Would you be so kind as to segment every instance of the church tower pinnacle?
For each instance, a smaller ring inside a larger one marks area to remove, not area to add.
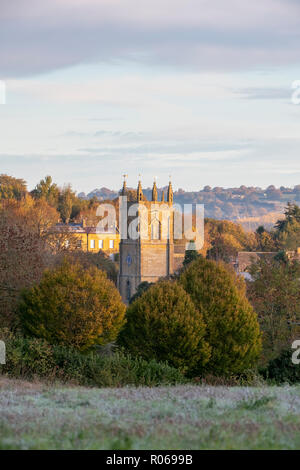
[[[141,182],[141,175],[139,175],[139,179],[137,191],[137,200],[138,202],[143,200],[143,194]]]
[[[173,192],[171,180],[171,175],[170,178],[169,185],[168,187],[167,200],[170,206],[171,205],[173,204]]]
[[[155,178],[154,180],[152,192],[152,201],[157,202],[158,198],[158,194],[156,180]]]
[[[121,192],[122,196],[125,196],[127,191],[127,181],[126,183],[127,177],[129,175],[124,174],[123,177],[124,178],[122,191]]]

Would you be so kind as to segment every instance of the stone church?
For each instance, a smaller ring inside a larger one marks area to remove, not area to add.
[[[120,224],[123,228],[120,243],[120,253],[119,290],[124,302],[128,303],[130,299],[135,293],[140,283],[145,281],[154,282],[161,278],[167,278],[181,267],[184,256],[184,246],[174,242],[174,225],[173,192],[171,181],[169,182],[166,201],[164,191],[159,202],[156,182],[154,181],[152,192],[152,200],[148,201],[143,193],[141,182],[139,180],[136,194],[127,199],[128,192],[125,179],[120,197],[126,201],[126,206],[123,212],[126,216]]]

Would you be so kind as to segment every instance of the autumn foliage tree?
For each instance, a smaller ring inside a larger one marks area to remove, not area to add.
[[[21,200],[26,195],[27,191],[26,183],[23,179],[19,179],[9,176],[5,174],[0,174],[0,199],[12,199]]]
[[[127,311],[127,322],[120,335],[120,343],[135,356],[141,356],[146,359],[155,359],[159,361],[167,361],[174,366],[186,370],[192,370],[194,366],[207,363],[211,350],[204,339],[205,327],[202,316],[195,308],[189,296],[177,282],[162,281],[153,285],[131,304]]]
[[[107,279],[106,274],[95,267],[84,269],[81,265],[64,262],[61,266],[53,270],[45,270],[41,282],[36,286],[23,292],[21,304],[19,308],[22,328],[25,334],[46,339],[51,344],[62,344],[76,348],[80,350],[85,350],[95,345],[102,345],[114,341],[124,321],[125,306],[122,302],[119,292],[111,281]]]
[[[254,281],[248,283],[248,297],[257,312],[263,336],[263,354],[261,360],[263,365],[279,356],[282,350],[290,348],[293,340],[299,338],[300,328],[298,325],[300,321],[300,291],[299,287],[300,271],[300,264],[297,262],[293,262],[283,257],[277,256],[273,259],[261,259],[252,265],[250,272]]]
[[[17,325],[17,320],[16,309],[19,301],[20,293],[23,288],[30,287],[41,279],[42,273],[45,268],[51,264],[51,252],[48,246],[44,230],[46,225],[53,222],[53,218],[52,208],[50,208],[50,214],[42,216],[38,209],[35,207],[31,198],[26,197],[22,201],[10,200],[1,201],[0,208],[0,318],[1,326],[11,327]]]
[[[254,235],[246,232],[240,224],[225,220],[220,220],[206,219],[205,224],[211,245],[207,253],[207,257],[216,261],[230,262],[236,257],[238,252],[244,250],[251,250],[256,247],[256,241]]]
[[[259,356],[261,348],[261,336],[257,316],[246,297],[245,284],[225,265],[199,257],[196,261],[192,262],[181,275],[179,281],[184,290],[189,294],[199,314],[203,316],[206,327],[205,340],[211,348],[211,356],[206,371],[215,375],[220,375],[224,376],[243,372],[255,364]]]

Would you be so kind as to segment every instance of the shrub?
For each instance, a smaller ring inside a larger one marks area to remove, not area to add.
[[[197,309],[203,316],[206,327],[205,339],[211,347],[211,358],[206,367],[206,373],[223,376],[240,373],[252,367],[257,361],[261,348],[261,337],[257,317],[246,297],[244,283],[231,271],[222,264],[199,257],[196,261],[192,262],[181,275],[179,281],[184,289],[191,297]]]
[[[271,380],[278,384],[285,383],[293,384],[300,383],[300,366],[292,363],[292,355],[293,351],[291,349],[287,349],[282,351],[280,355],[276,358],[270,361],[267,367],[261,370],[261,374],[267,379]]]
[[[125,307],[117,290],[111,281],[107,279],[106,274],[95,267],[84,269],[81,265],[64,262],[60,267],[45,272],[39,285],[23,292],[22,301],[20,305],[21,323],[24,333],[45,339],[52,344],[61,343],[84,351],[95,344],[105,344],[115,339],[124,321]]]
[[[2,367],[2,371],[16,377],[24,377],[31,378],[36,375],[40,377],[48,377],[52,375],[55,369],[55,364],[53,356],[53,351],[50,345],[45,340],[34,338],[25,338],[18,334],[16,335],[9,334],[8,331],[1,330],[0,338],[4,340],[6,345],[6,364]]]
[[[159,363],[155,361],[146,361],[141,358],[134,358],[122,351],[107,356],[103,356],[97,352],[82,353],[78,350],[59,345],[50,345],[45,340],[34,338],[25,338],[20,335],[12,335],[6,331],[0,330],[0,339],[5,340],[7,352],[5,365],[0,366],[0,371],[12,377],[30,379],[36,377],[52,381],[57,379],[64,382],[74,382],[81,385],[104,387],[117,387],[129,385],[136,386],[143,385],[147,386],[168,385],[186,382],[184,376],[176,369],[165,363]]]
[[[197,312],[189,296],[177,282],[162,281],[153,285],[128,307],[126,324],[119,337],[119,341],[133,356],[140,356],[148,360],[166,361],[173,366],[185,370],[191,370],[195,364],[205,364],[209,357],[209,348],[204,340],[205,328],[201,314]]]
[[[101,356],[95,352],[91,352],[85,355],[77,351],[73,351],[57,346],[54,349],[54,356],[59,369],[64,371],[64,377],[68,380],[74,380],[83,385],[88,385],[102,387],[117,387],[129,385],[136,386],[148,386],[169,385],[186,382],[181,372],[165,363],[145,360],[140,357],[133,358],[130,354],[120,351],[108,356]]]

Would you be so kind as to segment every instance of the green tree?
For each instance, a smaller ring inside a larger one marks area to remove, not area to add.
[[[26,334],[46,339],[51,344],[61,343],[82,350],[87,349],[94,345],[102,345],[115,340],[124,320],[125,307],[117,290],[113,283],[107,279],[106,274],[95,267],[91,267],[86,270],[78,264],[71,264],[65,261],[61,266],[53,270],[45,271],[40,284],[29,290],[24,291],[20,308],[21,324]]]
[[[44,199],[52,206],[57,208],[59,196],[59,189],[56,184],[52,182],[52,177],[48,175],[44,179],[40,181],[40,183],[36,185],[35,189],[31,193],[34,198],[37,199]]]
[[[284,249],[296,251],[299,246],[300,248],[300,207],[295,204],[288,203],[284,213],[285,217],[284,219],[278,221],[275,226],[276,230],[277,230],[276,235],[281,247]]]
[[[203,316],[206,327],[205,339],[211,347],[211,358],[206,368],[207,372],[223,376],[242,372],[256,364],[261,348],[261,336],[257,316],[246,297],[245,288],[245,283],[223,264],[208,260],[200,257],[188,266],[186,270],[181,274],[179,281],[185,290],[191,297],[197,309]]]
[[[71,217],[73,206],[76,201],[76,196],[70,185],[68,185],[65,187],[60,191],[58,207],[58,211],[60,212],[61,218],[64,223],[68,223]]]
[[[143,281],[143,282],[139,284],[136,293],[131,297],[130,302],[131,303],[132,303],[137,299],[154,284],[146,281]]]
[[[180,285],[175,282],[162,281],[153,285],[128,307],[127,314],[127,322],[119,338],[120,343],[128,349],[134,356],[141,356],[146,359],[153,359],[161,361],[167,361],[172,365],[181,369],[191,371],[193,367],[200,364],[204,365],[208,361],[210,352],[207,344],[204,340],[205,328],[201,314],[197,312],[190,298]]]
[[[192,249],[187,249],[185,252],[185,258],[184,256],[183,266],[186,267],[193,261],[195,260],[200,256],[201,256],[196,250]]]

